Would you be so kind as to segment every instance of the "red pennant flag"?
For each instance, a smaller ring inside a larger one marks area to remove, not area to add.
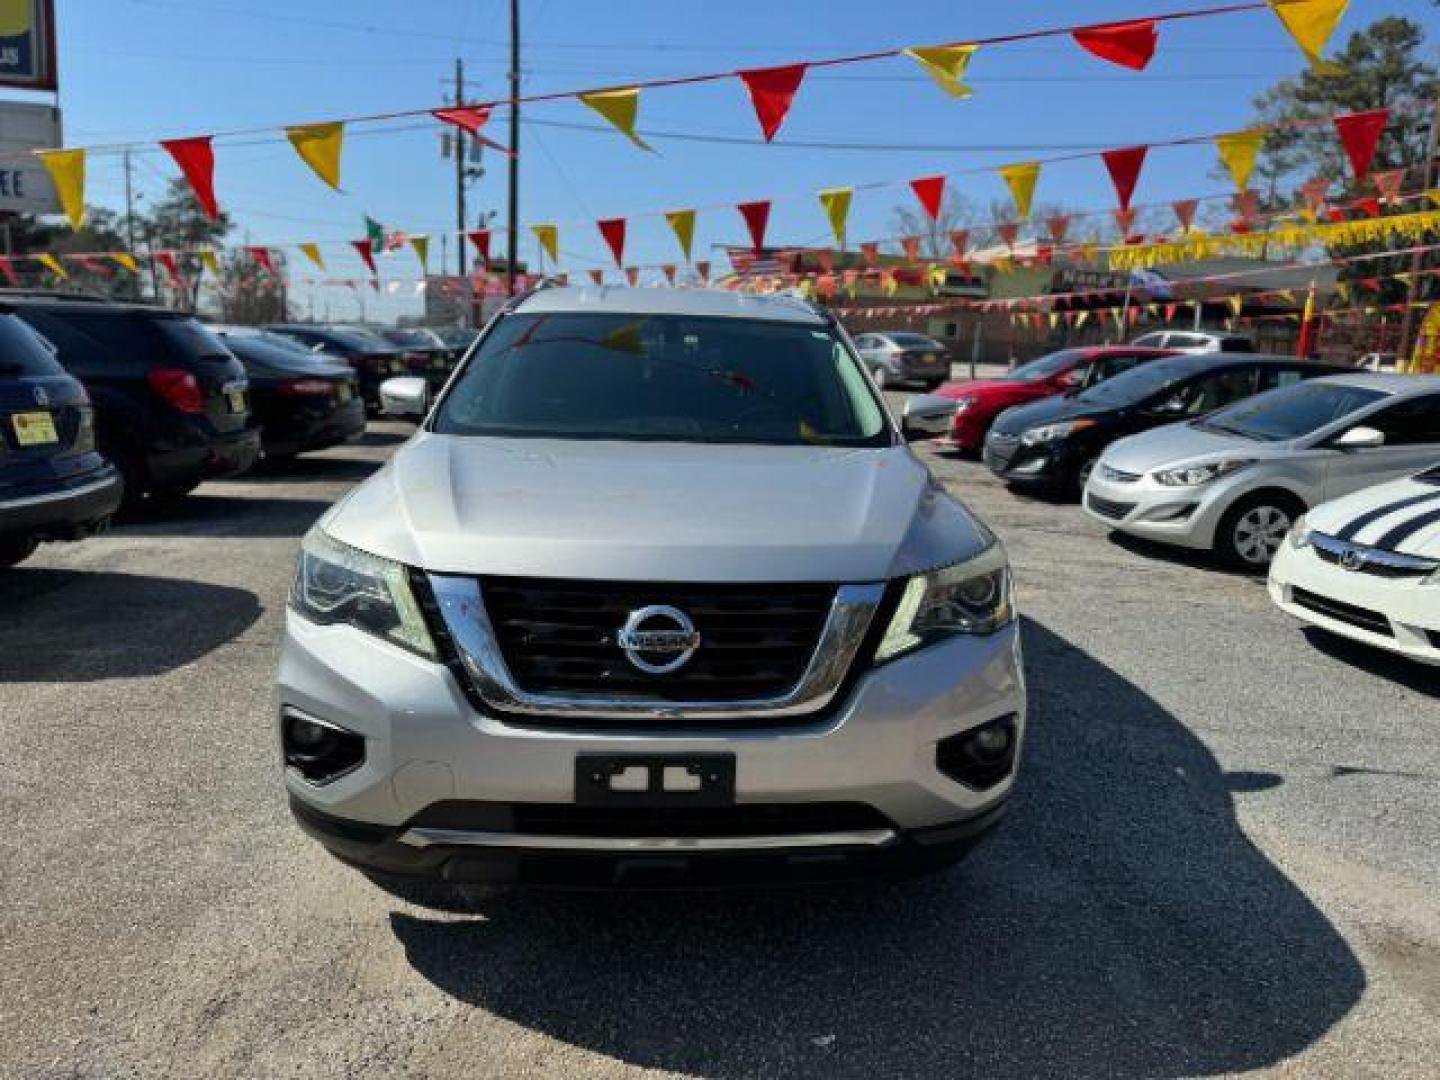
[[[764,239],[770,213],[771,203],[768,199],[740,204],[736,207],[744,219],[751,238],[754,250],[758,252],[764,247]]]
[[[1006,246],[1013,249],[1018,239],[1019,225],[1017,222],[1001,222],[996,227],[999,235]]]
[[[1380,138],[1388,124],[1390,109],[1380,109],[1372,111],[1335,116],[1334,123],[1357,180],[1363,182],[1369,173]]]
[[[1102,156],[1115,187],[1122,210],[1129,210],[1136,185],[1148,151],[1147,145],[1106,151]]]
[[[639,270],[635,267],[626,267],[624,270],[625,277],[629,286],[633,288],[638,285],[639,277]]]
[[[865,242],[860,244],[860,249],[868,267],[873,268],[878,265],[878,243],[874,242]]]
[[[1258,192],[1248,189],[1232,197],[1232,206],[1241,217],[1247,220],[1259,217],[1259,209]]]
[[[817,259],[823,272],[830,273],[834,271],[834,257],[832,252],[828,249],[821,249],[816,252]]]
[[[1322,178],[1317,178],[1302,185],[1301,190],[1305,197],[1309,208],[1314,212],[1318,212],[1325,200],[1332,181]]]
[[[1172,208],[1183,230],[1188,233],[1192,228],[1198,207],[1198,200],[1194,199],[1177,200],[1172,203]]]
[[[1114,217],[1123,239],[1129,239],[1133,234],[1136,210],[1126,207],[1114,211]]]
[[[902,238],[901,243],[907,262],[912,264],[919,261],[921,237],[916,236],[907,236]]]
[[[1346,218],[1345,212],[1341,209],[1332,207],[1328,209],[1327,214],[1330,221],[1337,223],[1344,222]]]
[[[676,264],[662,264],[661,268],[668,284],[672,286],[675,284],[677,269]]]
[[[20,283],[14,268],[12,258],[5,256],[0,256],[0,272],[12,286],[18,286]]]
[[[153,255],[154,260],[163,268],[171,284],[177,288],[182,288],[185,284],[176,259],[175,253],[170,251],[156,251]]]
[[[1178,303],[1168,303],[1164,309],[1164,317],[1167,323],[1174,321],[1178,310]]]
[[[603,286],[604,283],[603,270],[596,268],[591,268],[588,272],[591,279],[596,286]]]
[[[614,258],[617,267],[622,265],[626,234],[626,220],[623,218],[599,220],[597,225]]]
[[[254,258],[258,266],[273,276],[276,276],[276,271],[268,249],[261,246],[248,246],[243,249]]]
[[[466,233],[467,237],[475,247],[484,267],[488,270],[490,264],[491,236],[491,230],[475,230]]]
[[[1252,229],[1250,221],[1243,217],[1237,217],[1230,222],[1230,228],[1232,232],[1238,235],[1242,235],[1250,233]]]
[[[373,277],[378,277],[378,271],[373,254],[372,242],[368,237],[361,240],[354,240],[350,243],[357,251]]]
[[[1377,190],[1383,198],[1392,201],[1399,199],[1407,173],[1405,167],[1374,173],[1371,178]]]
[[[951,231],[949,235],[956,256],[963,260],[968,250],[969,236],[969,229]]]
[[[1070,216],[1066,215],[1057,215],[1048,219],[1047,225],[1050,236],[1056,245],[1063,245],[1066,240],[1071,221]]]
[[[209,219],[216,220],[219,212],[213,189],[214,156],[210,136],[194,137],[161,141],[161,145],[171,154],[192,188],[199,203]]]
[[[783,123],[792,105],[793,100],[806,73],[807,65],[802,63],[774,68],[744,70],[736,73],[747,89],[766,141],[770,142]]]
[[[484,144],[508,156],[515,156],[509,148],[483,135],[481,131],[491,118],[492,108],[488,106],[460,106],[448,108],[432,110],[432,114],[436,119],[459,128]]]
[[[1158,29],[1153,19],[1094,26],[1074,31],[1073,38],[1087,51],[1100,58],[1129,69],[1139,71],[1147,67],[1154,55],[1158,42]]]
[[[1382,212],[1382,208],[1379,200],[1373,197],[1357,200],[1355,206],[1371,218],[1377,218],[1381,216]]]
[[[115,272],[111,267],[91,256],[71,256],[75,262],[88,271],[106,277],[112,277]]]
[[[709,261],[697,261],[695,264],[696,271],[702,284],[708,284],[710,275],[711,265]]]
[[[941,175],[911,180],[910,186],[931,220],[937,220],[942,208],[946,179]]]

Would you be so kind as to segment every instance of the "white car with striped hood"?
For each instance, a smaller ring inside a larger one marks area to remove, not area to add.
[[[1440,665],[1440,468],[1439,464],[1410,478],[1372,487],[1317,507],[1298,521],[1272,563],[1269,581],[1271,597],[1282,610],[1306,622],[1345,637],[1395,652],[1425,663]]]

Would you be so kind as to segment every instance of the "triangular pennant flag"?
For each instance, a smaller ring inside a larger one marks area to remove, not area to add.
[[[481,131],[491,118],[493,108],[486,106],[461,106],[432,110],[432,115],[442,122],[458,127],[485,145],[509,156],[515,156],[509,148],[483,135]]]
[[[1407,175],[1407,169],[1402,168],[1372,173],[1371,179],[1380,195],[1387,200],[1394,201],[1399,198]]]
[[[1316,178],[1301,186],[1301,190],[1312,212],[1317,212],[1324,204],[1329,189],[1331,185],[1331,180],[1324,178]]]
[[[1125,207],[1114,210],[1113,214],[1122,239],[1128,239],[1133,235],[1136,216],[1136,211],[1132,208]]]
[[[835,266],[834,253],[828,249],[819,249],[814,254],[821,267],[822,271],[828,274],[833,272]]]
[[[60,279],[67,279],[69,275],[55,256],[48,253],[42,253],[34,257],[40,264]]]
[[[843,246],[845,242],[846,224],[854,190],[849,188],[824,189],[818,193],[818,198],[831,225],[837,244]]]
[[[633,288],[638,286],[639,278],[639,271],[637,267],[624,267],[624,275],[629,286]]]
[[[286,127],[286,135],[303,161],[325,182],[334,189],[339,190],[340,182],[340,165],[344,131],[344,125],[340,121],[316,124]]]
[[[737,208],[744,220],[750,235],[754,251],[759,252],[763,247],[771,206],[769,199],[739,204]]]
[[[211,136],[199,136],[187,138],[164,140],[160,143],[171,155],[190,185],[205,215],[211,220],[216,220],[219,214],[213,188],[214,157]]]
[[[969,229],[951,230],[949,236],[955,255],[963,260],[967,254],[969,242]]]
[[[622,266],[626,235],[626,219],[622,218],[599,220],[597,226],[611,252],[617,267]]]
[[[218,279],[221,275],[221,268],[217,253],[213,248],[200,248],[196,253],[200,259],[203,267]]]
[[[744,70],[736,73],[747,89],[766,141],[770,142],[783,123],[791,107],[796,93],[806,73],[807,65],[803,63],[772,68]]]
[[[961,99],[969,98],[974,91],[963,82],[968,67],[978,46],[973,44],[906,48],[904,53],[916,60],[939,86],[950,96]]]
[[[558,244],[558,227],[553,224],[537,224],[531,226],[531,231],[541,245],[544,252],[548,255],[552,262],[558,263],[559,259]]]
[[[1071,221],[1070,216],[1066,215],[1058,215],[1048,218],[1047,227],[1052,240],[1057,245],[1063,245],[1066,240]]]
[[[243,249],[252,256],[260,268],[272,276],[276,276],[276,270],[269,251],[265,246],[248,246]]]
[[[1267,133],[1261,129],[1220,135],[1214,140],[1221,159],[1233,179],[1238,190],[1243,191],[1247,188]]]
[[[864,242],[859,245],[863,257],[868,267],[873,268],[878,265],[878,242]]]
[[[85,196],[86,152],[83,148],[63,150],[43,150],[37,152],[52,179],[62,207],[74,231],[78,231],[83,227],[86,216]],[[64,276],[62,268],[59,273]]]
[[[1013,249],[1018,239],[1019,229],[1019,224],[1016,222],[1001,222],[996,225],[996,230],[1000,237],[1007,247]]]
[[[421,265],[422,273],[428,276],[428,262],[429,236],[422,234],[409,236],[409,241]]]
[[[639,87],[626,88],[591,92],[577,94],[579,100],[606,119],[640,149],[654,151],[635,131],[638,117]]]
[[[1168,303],[1164,309],[1164,318],[1167,323],[1174,322],[1178,309],[1178,303]]]
[[[910,186],[927,214],[933,222],[937,220],[942,210],[946,179],[943,175],[939,175],[912,180]]]
[[[1247,221],[1258,217],[1260,212],[1258,193],[1246,188],[1232,198],[1232,206],[1239,215]]]
[[[1131,70],[1144,70],[1153,58],[1158,42],[1158,28],[1152,19],[1093,26],[1074,31],[1073,36],[1077,43],[1095,56]]]
[[[1181,226],[1182,232],[1188,233],[1193,229],[1194,221],[1198,208],[1198,199],[1184,199],[1175,201],[1171,205],[1174,213]]]
[[[483,266],[488,269],[490,263],[491,237],[491,230],[474,230],[466,233],[467,237],[475,247]]]
[[[687,210],[670,211],[665,213],[665,218],[675,235],[680,245],[685,261],[689,263],[692,257],[692,249],[696,217],[696,210]]]
[[[1039,163],[1022,163],[1002,167],[999,171],[1010,191],[1020,216],[1028,219],[1041,167]]]
[[[154,252],[153,257],[165,272],[172,286],[178,289],[185,287],[185,282],[178,265],[174,252],[163,250]]]
[[[1129,210],[1136,185],[1148,151],[1148,146],[1138,146],[1128,148],[1105,151],[1102,156],[1115,188],[1121,209]]]
[[[298,245],[300,251],[319,269],[323,271],[326,269],[324,261],[318,244],[313,242],[306,242]]]
[[[0,256],[0,272],[10,285],[19,287],[20,283],[18,276],[15,271],[12,259],[7,256]]]
[[[366,232],[373,252],[379,253],[383,248],[385,241],[385,234],[383,225],[369,216],[364,216]]]
[[[598,268],[591,268],[588,272],[590,278],[597,287],[604,285],[604,274],[602,269]]]
[[[1077,314],[1076,321],[1076,329],[1084,328],[1083,327],[1089,319],[1091,312],[1087,310],[1082,310]]]
[[[360,256],[373,277],[378,275],[378,270],[374,258],[374,250],[373,241],[369,238],[351,241],[352,245]]]
[[[702,284],[708,284],[710,276],[711,266],[710,262],[705,260],[695,262],[695,268],[698,276]]]
[[[1358,182],[1363,182],[1369,173],[1380,138],[1388,124],[1390,113],[1389,108],[1349,114],[1334,117],[1334,123]]]
[[[675,284],[677,269],[676,264],[662,264],[661,269],[668,284],[672,286]]]
[[[919,261],[921,238],[918,236],[906,236],[901,239],[902,247],[907,263],[913,264]]]
[[[1271,7],[1314,67],[1323,72],[1334,72],[1337,66],[1323,61],[1321,55],[1348,8],[1349,0],[1268,0]]]
[[[138,262],[133,254],[125,252],[110,253],[110,258],[120,266],[132,273],[138,272]]]

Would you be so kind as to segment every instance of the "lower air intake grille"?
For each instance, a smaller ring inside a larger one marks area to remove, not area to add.
[[[1115,520],[1122,520],[1133,510],[1137,504],[1111,501],[1089,494],[1087,498],[1087,503],[1091,510],[1104,517]]]
[[[1292,595],[1294,603],[1301,607],[1341,622],[1387,637],[1394,637],[1393,630],[1387,618],[1381,613],[1339,601],[1299,588],[1293,588]]]

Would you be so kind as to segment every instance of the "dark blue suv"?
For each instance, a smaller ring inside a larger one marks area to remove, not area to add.
[[[54,359],[48,346],[6,306],[0,306],[0,568],[11,567],[30,555],[41,541],[78,539],[104,528],[121,501],[123,486],[118,472],[97,453],[93,409],[84,387]]]

